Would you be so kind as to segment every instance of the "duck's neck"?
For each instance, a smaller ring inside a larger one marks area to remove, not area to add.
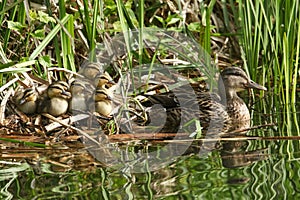
[[[238,96],[236,91],[234,90],[230,90],[223,88],[219,88],[219,92],[218,92],[221,99],[221,103],[225,106],[227,107],[227,106],[233,102],[238,101],[242,103],[244,103],[244,101]]]
[[[237,95],[236,91],[232,90],[226,90],[226,94],[225,92],[226,96],[224,97],[222,97],[222,101],[224,101],[223,98],[225,99],[225,103],[229,104],[230,103],[237,101],[239,101],[243,103],[245,102]]]
[[[226,91],[226,97],[222,97],[226,100],[222,99],[222,103],[224,102],[226,103],[222,105],[225,105],[227,109],[227,112],[234,123],[240,123],[244,124],[243,127],[244,128],[248,128],[250,124],[250,114],[248,109],[244,101],[237,95],[236,91]]]

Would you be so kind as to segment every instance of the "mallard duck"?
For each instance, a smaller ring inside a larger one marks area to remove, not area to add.
[[[226,132],[233,129],[231,128],[248,128],[250,125],[250,116],[249,111],[245,103],[237,94],[239,92],[249,88],[261,90],[266,90],[266,88],[252,81],[241,68],[235,67],[228,67],[221,72],[218,83],[219,94],[211,93],[207,93],[192,91],[193,94],[188,94],[189,88],[182,87],[166,93],[151,95],[147,96],[147,97],[153,105],[158,104],[162,105],[166,110],[167,117],[164,125],[160,132],[177,132],[181,126],[194,119],[199,119],[201,125],[205,130],[212,129],[215,131],[219,131]]]
[[[22,89],[17,90],[16,94],[14,95],[13,100],[19,110],[26,114],[33,114],[35,113],[37,109],[38,99],[38,95],[37,91],[33,88],[27,88],[24,90],[20,90]]]
[[[69,103],[68,102],[71,97],[71,93],[69,91],[69,87],[67,83],[63,81],[56,81],[49,85],[46,92],[47,96],[45,98],[41,103],[40,108],[40,112],[50,114],[56,117],[64,114],[67,112]]]
[[[235,67],[228,67],[222,71],[218,82],[219,94],[221,99],[221,103],[226,106],[226,110],[231,120],[231,129],[240,129],[249,128],[250,124],[250,114],[248,109],[245,103],[237,94],[237,93],[247,89],[268,90],[263,86],[258,84],[251,80],[241,68]]]
[[[100,114],[104,116],[109,117],[113,109],[112,95],[112,91],[108,90],[110,89],[102,88],[98,88],[96,91],[94,98],[94,103],[95,111]]]

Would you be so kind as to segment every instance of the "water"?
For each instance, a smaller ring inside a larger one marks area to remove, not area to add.
[[[91,199],[145,199],[149,198],[158,199],[215,199],[219,198],[226,199],[291,199],[289,198],[300,196],[297,192],[300,188],[298,179],[300,170],[299,157],[299,141],[295,141],[279,140],[280,141],[247,141],[243,152],[236,156],[237,161],[232,162],[232,155],[224,155],[221,151],[214,150],[206,156],[201,156],[194,154],[182,156],[167,166],[158,170],[146,173],[131,173],[130,170],[125,168],[121,171],[110,168],[104,168],[100,166],[87,166],[78,170],[65,168],[53,162],[48,164],[46,160],[36,163],[25,164],[26,162],[22,161],[23,165],[16,165],[8,164],[4,167],[9,167],[6,172],[3,165],[1,172],[1,198],[9,197],[11,195],[28,199],[55,199],[71,197],[79,197]],[[253,156],[249,156],[249,152],[254,151],[255,153],[258,146],[268,150],[265,155],[258,153]],[[283,148],[293,149],[293,152],[281,153]],[[243,160],[242,165],[239,160]],[[229,163],[226,159],[230,158]],[[258,157],[258,161],[254,160]]]
[[[224,147],[211,150],[200,147],[199,143],[194,143],[186,151],[184,155],[180,155],[164,154],[164,144],[154,144],[145,142],[139,143],[132,143],[128,146],[124,145],[118,147],[123,156],[112,162],[112,166],[105,166],[93,158],[90,153],[81,148],[75,148],[39,150],[31,148],[25,148],[16,150],[2,149],[1,159],[0,182],[1,186],[0,199],[90,199],[234,199],[294,199],[300,196],[300,186],[299,182],[300,170],[300,143],[297,137],[275,139],[271,137],[282,136],[298,136],[298,126],[297,122],[299,106],[294,109],[288,108],[277,114],[270,115],[254,114],[253,119],[253,125],[268,123],[274,123],[274,125],[252,130],[246,135],[269,137],[261,140],[240,140],[232,142],[224,141],[220,143],[214,143],[215,147]],[[153,171],[153,162],[135,155],[148,153],[149,157],[152,151],[160,164],[158,168]],[[129,166],[136,165],[143,169],[146,173],[138,173]],[[177,144],[176,149],[180,149],[181,144]],[[115,144],[109,148],[118,148]],[[262,103],[268,110],[268,105]]]

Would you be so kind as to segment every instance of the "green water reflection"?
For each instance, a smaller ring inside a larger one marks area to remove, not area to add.
[[[298,179],[300,170],[299,157],[299,141],[273,141],[260,144],[256,141],[247,142],[246,148],[248,152],[259,146],[263,146],[268,147],[269,153],[267,158],[238,168],[229,168],[223,166],[220,152],[216,150],[212,152],[207,156],[191,155],[182,156],[170,165],[156,171],[145,173],[131,173],[129,169],[115,170],[108,168],[95,167],[88,170],[82,170],[78,171],[72,170],[68,172],[53,172],[48,164],[42,164],[41,171],[37,171],[35,166],[26,164],[16,165],[10,165],[10,170],[5,171],[5,169],[0,170],[1,176],[1,199],[7,198],[44,199],[65,199],[77,197],[81,199],[179,199],[214,199],[218,198],[227,199],[258,199],[262,198],[271,199],[279,199],[290,198],[300,196],[297,192],[300,188]],[[292,148],[294,153],[282,151],[287,147]]]

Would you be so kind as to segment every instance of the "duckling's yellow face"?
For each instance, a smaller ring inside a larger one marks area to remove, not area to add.
[[[68,89],[68,85],[63,82],[57,82],[53,83],[49,86],[47,91],[49,99],[50,98],[56,98],[54,97],[58,98],[69,99],[71,98],[71,93],[66,89]]]
[[[27,102],[35,102],[37,100],[38,96],[35,90],[31,88],[28,88],[23,91],[25,92],[22,92],[18,93],[16,98],[19,104],[22,105],[26,103]]]
[[[70,90],[71,90],[72,95],[84,94],[83,93],[83,92],[85,89],[85,85],[79,81],[76,81],[76,80],[72,82]]]
[[[88,63],[88,65],[84,66],[83,73],[84,76],[89,79],[92,80],[100,73],[100,66],[95,63]]]
[[[95,95],[95,100],[97,103],[97,101],[112,100],[112,98],[108,90],[104,88],[100,88],[102,89],[97,89]]]
[[[97,76],[95,83],[97,88],[103,87],[107,89],[111,87],[116,84],[108,73],[104,72],[106,73],[100,74],[102,75]]]
[[[70,87],[69,87],[68,83],[67,83],[64,81],[57,81],[52,84],[57,84],[61,86],[65,91],[69,91]]]

